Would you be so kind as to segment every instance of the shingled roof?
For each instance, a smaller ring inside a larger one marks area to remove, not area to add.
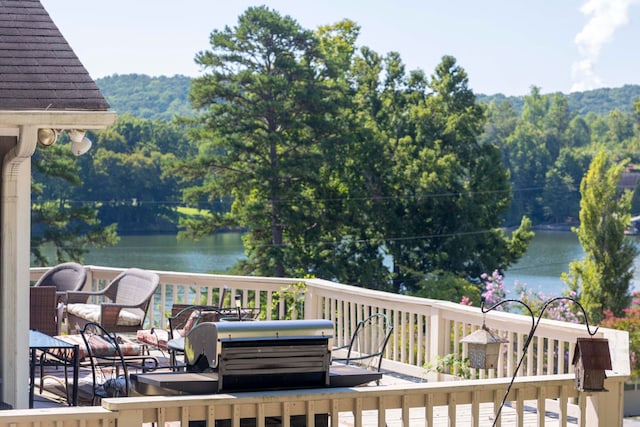
[[[103,111],[109,109],[109,105],[104,98],[96,84],[60,32],[39,0],[0,0],[0,110],[82,110]]]

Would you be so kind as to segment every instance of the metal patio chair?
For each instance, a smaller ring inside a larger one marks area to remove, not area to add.
[[[130,385],[128,367],[116,336],[110,333],[97,323],[89,322],[84,325],[80,332],[85,345],[92,376],[92,397],[91,404],[95,405],[96,400],[107,397],[125,397],[129,395]],[[103,351],[106,347],[109,351]]]
[[[358,322],[348,345],[333,349],[334,351],[343,349],[347,351],[347,356],[344,358],[333,357],[332,360],[344,363],[348,365],[352,364],[380,372],[381,365],[385,350],[390,338],[393,328],[387,316],[382,313],[376,313]]]

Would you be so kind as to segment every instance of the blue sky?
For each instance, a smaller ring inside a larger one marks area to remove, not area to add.
[[[104,1],[72,0],[40,0],[91,75],[96,78],[117,74],[140,73],[153,76],[183,74],[191,77],[202,74],[193,60],[196,53],[209,47],[208,41],[211,30],[236,26],[238,16],[251,6],[265,5],[298,21],[303,27],[311,29],[347,18],[362,26],[358,43],[382,54],[392,51],[399,52],[408,69],[423,69],[429,76],[444,55],[453,55],[469,75],[469,86],[478,94],[527,95],[533,85],[540,87],[543,93],[580,91],[602,87],[619,87],[625,84],[640,84],[640,0],[399,0],[388,1],[376,0],[275,0],[271,1],[231,0],[114,0]]]

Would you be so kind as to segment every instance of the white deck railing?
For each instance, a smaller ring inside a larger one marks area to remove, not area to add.
[[[403,426],[407,427],[432,426],[493,426],[493,417],[509,382],[506,378],[480,380],[472,380],[372,387],[277,391],[271,392],[158,397],[139,397],[104,399],[101,407],[82,407],[0,411],[0,427],[37,427],[46,425],[72,427],[145,426],[188,426],[190,421],[204,420],[212,427],[217,420],[231,420],[231,426],[240,426],[241,418],[254,418],[258,427],[265,425],[265,417],[279,417],[288,421],[293,416],[303,417],[302,425],[313,427],[316,414],[328,414],[330,426]],[[509,397],[511,405],[503,409],[498,425],[521,426],[589,426],[608,427],[623,426],[621,405],[622,379],[618,377],[606,379],[607,393],[578,393],[573,386],[572,375],[557,375],[536,377],[518,378],[514,384]]]
[[[339,389],[297,392],[240,393],[232,397],[224,395],[172,397],[170,405],[166,398],[156,397],[113,399],[103,402],[103,409],[117,412],[118,425],[139,425],[139,421],[149,422],[192,419],[234,419],[241,414],[264,414],[270,416],[321,413],[332,414],[332,426],[337,420],[336,413],[348,412],[357,422],[369,410],[384,410],[388,419],[393,410],[399,410],[401,426],[425,425],[441,405],[445,407],[445,417],[452,427],[460,417],[471,417],[472,425],[484,425],[478,415],[487,404],[491,415],[502,398],[522,351],[523,344],[531,327],[531,317],[493,311],[483,316],[479,309],[441,301],[397,295],[338,284],[318,279],[287,279],[180,273],[157,271],[161,278],[161,285],[155,296],[147,321],[154,326],[165,325],[169,307],[173,301],[216,305],[222,288],[229,287],[232,295],[241,295],[242,306],[261,306],[266,318],[302,317],[331,319],[336,327],[335,345],[345,344],[358,321],[372,313],[383,312],[391,319],[394,329],[383,364],[384,369],[428,378],[430,382],[418,384],[407,389],[393,386],[343,390]],[[560,421],[568,416],[568,408],[576,408],[577,414],[570,419],[584,426],[616,426],[622,424],[623,384],[629,373],[629,349],[627,332],[601,328],[597,336],[609,338],[613,368],[607,380],[608,393],[579,393],[574,390],[571,360],[576,337],[588,336],[586,326],[543,320],[538,327],[510,396],[518,425],[522,425],[531,399],[542,415],[550,402],[557,406]],[[472,372],[472,377],[483,380],[434,382],[453,379],[447,376],[426,375],[423,365],[449,353],[465,355],[460,339],[482,326],[484,320],[488,327],[509,339],[508,350],[501,355],[497,370]],[[103,286],[123,269],[89,266],[90,285],[95,288]],[[423,416],[417,415],[423,424],[406,423],[414,415],[413,406],[427,409]],[[46,269],[33,269],[31,279],[35,280]],[[94,424],[82,424],[89,426],[110,422],[112,414]],[[13,424],[5,423],[3,410],[0,414],[0,427]],[[85,408],[69,408],[71,419],[74,410],[81,414]],[[543,417],[538,419],[537,425],[544,425]],[[381,417],[375,424],[385,425]],[[304,284],[302,292],[297,284]]]

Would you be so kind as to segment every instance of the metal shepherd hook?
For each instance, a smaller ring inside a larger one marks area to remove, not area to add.
[[[499,407],[495,415],[493,426],[495,427],[512,386],[525,357],[529,346],[542,317],[546,309],[552,303],[561,300],[566,300],[571,301],[577,305],[583,313],[588,334],[592,337],[596,334],[599,328],[598,325],[592,332],[589,325],[587,313],[581,304],[573,298],[560,296],[552,298],[548,300],[544,303],[536,320],[533,310],[523,301],[515,299],[508,299],[500,301],[485,309],[484,302],[484,298],[481,303],[481,312],[485,314],[509,302],[515,302],[524,306],[530,314],[532,322],[531,328],[523,347],[522,355],[517,364],[510,382]]]

